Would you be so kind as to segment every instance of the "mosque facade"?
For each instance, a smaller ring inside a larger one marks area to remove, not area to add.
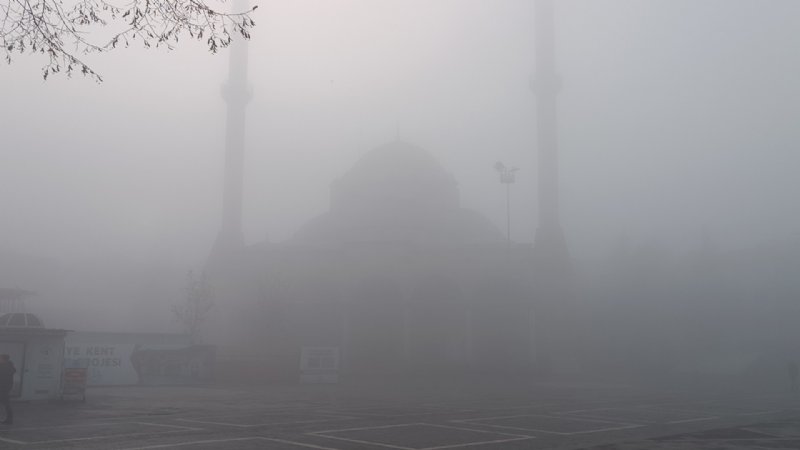
[[[511,243],[487,218],[460,205],[457,181],[427,151],[399,139],[365,154],[356,165],[331,185],[329,211],[305,224],[287,243],[250,245],[215,253],[208,265],[220,306],[205,325],[207,340],[219,346],[218,357],[225,366],[248,365],[247,373],[260,373],[269,378],[294,377],[303,348],[337,348],[342,373],[359,374],[447,370],[516,370],[530,365],[534,358],[532,271],[532,246]]]

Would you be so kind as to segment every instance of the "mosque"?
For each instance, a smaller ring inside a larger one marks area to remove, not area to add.
[[[398,138],[367,153],[330,187],[330,210],[306,224],[287,242],[246,245],[241,232],[245,110],[252,93],[247,80],[247,43],[232,46],[229,81],[223,90],[228,110],[222,225],[207,265],[219,306],[204,325],[203,340],[217,346],[220,365],[232,373],[246,373],[263,378],[290,378],[296,375],[303,348],[336,348],[341,372],[350,374],[401,373],[458,370],[520,370],[545,360],[548,342],[547,323],[552,323],[558,285],[551,282],[564,273],[569,259],[558,219],[557,176],[556,95],[560,81],[554,71],[553,0],[538,0],[537,5],[536,83],[539,166],[539,224],[534,245],[513,244],[483,216],[460,206],[458,183],[428,151]]]
[[[361,373],[521,367],[531,363],[533,355],[531,270],[533,262],[532,245],[509,244],[504,235],[482,215],[461,207],[457,182],[427,151],[399,139],[370,151],[330,187],[330,211],[306,223],[289,242],[240,247],[238,252],[217,253],[215,285],[232,316],[218,327],[228,331],[213,340],[227,343],[233,353],[249,352],[245,359],[291,371],[302,347],[339,347],[342,371]]]

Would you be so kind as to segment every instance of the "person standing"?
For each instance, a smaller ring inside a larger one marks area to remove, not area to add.
[[[10,395],[14,382],[14,375],[16,370],[8,354],[0,354],[0,403],[5,407],[6,417],[2,424],[13,424],[13,413],[10,401]]]

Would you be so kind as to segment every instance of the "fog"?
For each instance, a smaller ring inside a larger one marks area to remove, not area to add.
[[[556,69],[563,83],[558,99],[561,222],[573,267],[566,324],[589,320],[583,339],[601,347],[605,366],[651,359],[652,348],[670,348],[661,355],[675,372],[695,371],[714,356],[727,361],[766,358],[766,347],[791,355],[800,297],[800,213],[797,205],[800,129],[795,122],[800,115],[800,3],[792,0],[649,0],[557,0],[556,5]],[[485,216],[503,239],[506,228],[506,192],[493,167],[496,161],[520,168],[511,190],[511,241],[532,244],[537,226],[536,96],[530,87],[534,72],[534,2],[527,0],[340,0],[264,0],[252,16],[257,24],[249,44],[249,80],[254,92],[246,113],[243,231],[246,245],[290,245],[302,228],[331,209],[331,186],[374,149],[399,140],[428,151],[457,183],[461,207]],[[22,54],[0,69],[2,92],[0,152],[0,286],[37,292],[25,305],[54,327],[92,331],[179,332],[169,307],[183,300],[187,271],[205,268],[221,223],[227,111],[220,90],[228,75],[228,49],[211,56],[202,43],[190,42],[171,52],[131,48],[86,58],[104,78],[102,85],[84,77],[40,79],[41,58]],[[243,288],[229,303],[222,285],[215,300],[217,309],[245,308],[254,291]],[[315,267],[297,293],[330,275]],[[645,349],[625,347],[634,336]]]

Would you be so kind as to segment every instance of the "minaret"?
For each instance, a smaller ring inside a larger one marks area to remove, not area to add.
[[[246,39],[240,38],[231,44],[228,82],[222,86],[222,95],[227,105],[225,173],[221,227],[215,243],[213,253],[217,255],[241,248],[244,244],[242,225],[243,169],[246,105],[252,97],[252,90],[247,81],[248,52]],[[236,0],[234,4],[234,11],[243,11],[247,9],[247,0]]]
[[[557,97],[561,82],[555,68],[555,39],[554,0],[535,0],[535,56],[536,70],[533,82],[533,89],[536,96],[538,163],[538,183],[539,221],[534,240],[534,251],[540,264],[545,268],[558,271],[567,270],[569,266],[569,256],[559,217],[558,143]]]
[[[538,166],[538,224],[534,240],[535,282],[536,289],[535,302],[532,306],[532,359],[535,369],[544,377],[558,371],[560,355],[573,355],[575,350],[568,344],[572,341],[563,333],[565,329],[572,330],[564,310],[569,310],[569,288],[570,260],[559,218],[558,144],[557,97],[562,84],[555,68],[555,33],[554,0],[535,0],[535,59],[536,69],[532,85],[536,98]]]

